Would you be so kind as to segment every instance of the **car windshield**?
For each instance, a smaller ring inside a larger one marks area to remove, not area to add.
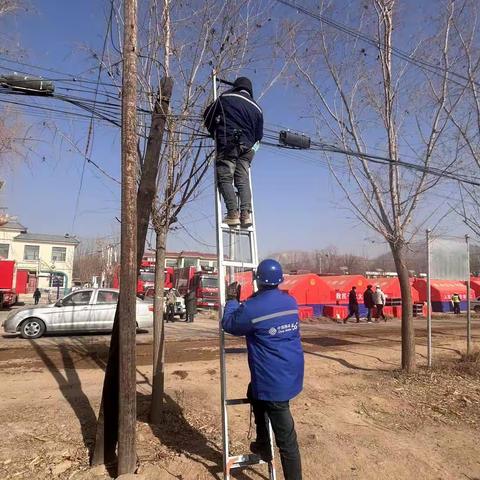
[[[149,272],[143,272],[141,273],[140,274],[140,278],[142,281],[149,282],[154,282],[155,278],[155,273]]]
[[[202,287],[207,288],[217,288],[218,286],[218,279],[215,277],[202,277],[201,284]]]

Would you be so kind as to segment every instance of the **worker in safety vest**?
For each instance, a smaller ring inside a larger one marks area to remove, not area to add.
[[[223,222],[232,227],[240,225],[245,228],[252,225],[251,210],[252,212],[251,192],[249,178],[249,169],[255,153],[263,136],[263,111],[253,99],[253,89],[251,81],[245,77],[238,77],[233,84],[233,88],[221,94],[218,99],[208,106],[203,115],[205,125],[210,135],[216,142],[216,162],[217,184],[226,205],[227,214]],[[238,209],[238,202],[233,186],[233,182],[237,188],[240,201],[240,213]]]
[[[454,293],[451,298],[451,302],[453,307],[453,310],[454,314],[460,314],[461,312],[461,299],[459,294],[455,293]]]
[[[298,307],[295,298],[277,288],[283,280],[282,268],[276,260],[267,259],[261,262],[257,268],[256,279],[259,290],[241,305],[238,301],[238,293],[232,292],[230,285],[222,322],[223,330],[236,336],[246,336],[251,380],[247,394],[252,406],[256,425],[256,441],[251,443],[250,448],[253,453],[258,455],[265,461],[272,461],[272,445],[270,445],[266,417],[270,420],[280,455],[285,480],[302,480],[301,460],[294,423],[290,410],[289,401],[301,392],[303,387],[304,361],[299,329]]]

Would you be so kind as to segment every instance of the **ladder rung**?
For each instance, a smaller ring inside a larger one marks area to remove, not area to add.
[[[254,454],[248,454],[242,455],[232,456],[228,458],[228,464],[230,469],[240,468],[253,465],[262,464],[266,463],[258,456]]]
[[[253,226],[245,228],[243,228],[239,226],[230,226],[222,222],[221,227],[222,231],[230,232],[232,231],[236,233],[253,232],[254,230]]]
[[[247,398],[244,398],[240,399],[229,399],[225,400],[225,404],[228,406],[245,404],[249,404],[250,402],[251,401]]]
[[[228,347],[223,349],[226,354],[234,354],[247,353],[247,348],[243,347]]]
[[[248,268],[255,268],[258,266],[253,263],[249,262],[233,261],[228,260],[224,260],[223,262],[223,266],[228,267]]]

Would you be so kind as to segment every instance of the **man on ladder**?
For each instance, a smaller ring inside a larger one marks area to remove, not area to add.
[[[295,299],[285,292],[279,291],[278,286],[283,280],[282,268],[277,261],[269,259],[260,262],[255,276],[259,291],[242,304],[236,300],[235,283],[229,287],[222,322],[223,331],[239,336],[246,336],[251,380],[247,395],[251,403],[255,419],[257,436],[256,441],[251,443],[250,450],[266,462],[271,462],[272,456],[267,420],[270,420],[280,454],[285,480],[302,480],[301,461],[293,419],[289,407],[289,401],[303,389],[304,361],[299,329],[298,307]]]
[[[227,214],[223,222],[231,227],[236,227],[240,225],[243,229],[252,226],[252,206],[249,173],[250,164],[263,136],[263,114],[261,109],[253,99],[253,89],[251,81],[245,77],[239,77],[233,83],[233,88],[221,94],[204,112],[205,125],[211,137],[216,139],[216,167],[218,188],[226,204]],[[238,209],[238,201],[233,186],[233,182],[238,191],[240,202],[240,213]]]

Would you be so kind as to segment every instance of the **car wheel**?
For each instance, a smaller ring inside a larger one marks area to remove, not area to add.
[[[45,325],[43,321],[37,318],[28,318],[21,324],[20,331],[22,338],[27,339],[36,339],[40,337],[44,334],[46,329]]]
[[[182,314],[179,314],[180,319],[184,319],[185,317],[185,313],[180,313]]]
[[[477,313],[480,313],[480,305],[478,305],[474,307],[474,311]]]

